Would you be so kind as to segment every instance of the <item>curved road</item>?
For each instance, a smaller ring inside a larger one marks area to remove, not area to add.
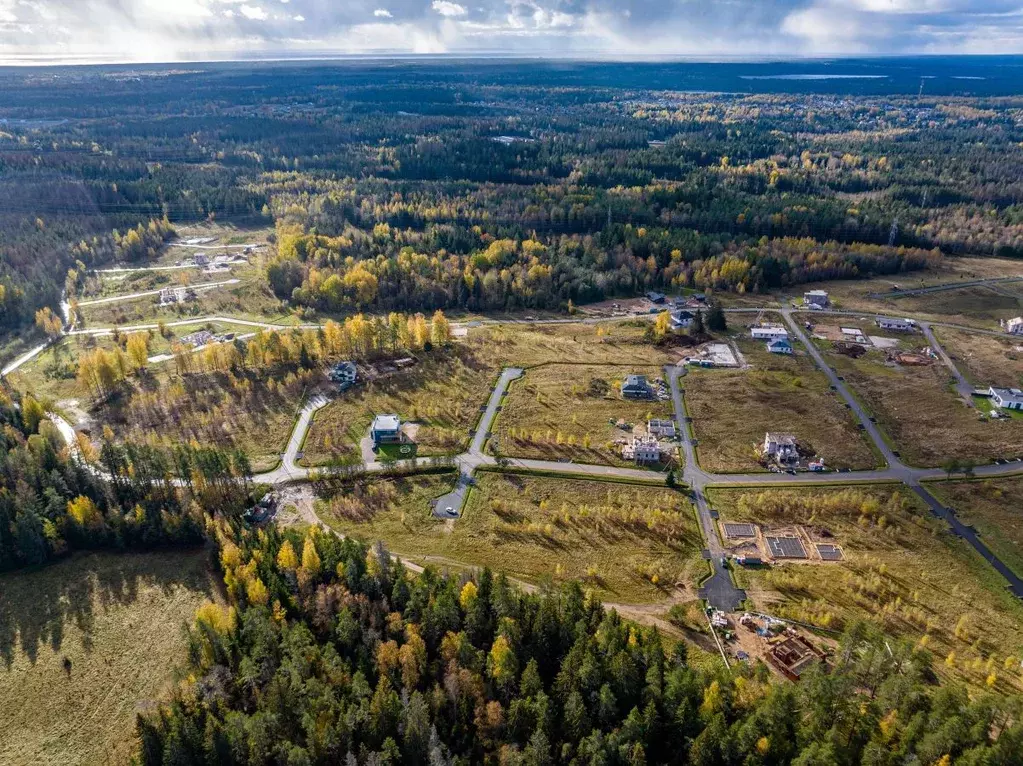
[[[685,370],[674,367],[666,368],[685,459],[683,478],[690,485],[713,571],[702,592],[711,605],[733,612],[746,595],[734,585],[722,558],[724,552],[704,490],[712,485],[796,485],[872,481],[903,482],[928,505],[934,514],[948,523],[955,533],[972,545],[1006,579],[1013,593],[1023,598],[1023,582],[993,554],[971,529],[965,526],[921,485],[921,481],[945,476],[940,468],[919,469],[906,466],[893,452],[874,423],[793,317],[798,309],[779,307],[755,309],[731,309],[730,313],[772,312],[781,314],[794,336],[799,340],[852,411],[887,463],[886,467],[872,470],[792,476],[785,474],[715,474],[704,471],[698,463],[679,381]],[[468,451],[453,459],[460,473],[457,487],[435,502],[435,514],[449,519],[458,516],[476,470],[481,467],[500,467],[573,476],[664,482],[664,475],[638,469],[536,460],[495,458],[482,451],[509,384],[523,373],[519,368],[504,369],[482,414]],[[278,469],[252,477],[255,481],[272,484],[309,480],[332,469],[310,469],[297,466],[296,459],[316,411],[330,401],[320,396],[304,404]],[[931,326],[947,326],[1011,338],[1008,334],[950,324],[930,322],[920,323],[925,335],[961,384],[965,380],[932,334]],[[270,329],[296,329],[292,327],[218,316],[167,323],[177,325],[214,321]],[[1004,476],[1023,472],[1023,462],[978,466],[973,473],[979,477]],[[74,428],[55,413],[51,418],[73,451],[76,447]],[[3,370],[4,375],[13,371],[42,351],[45,345],[28,352]],[[370,473],[391,469],[393,464],[370,462],[355,467]],[[413,469],[435,465],[435,461],[425,458],[398,464]],[[869,312],[815,311],[814,315],[872,316]],[[516,323],[563,324],[581,320],[521,320]],[[113,329],[69,330],[68,334],[108,334]],[[151,329],[157,325],[140,325],[122,330]],[[298,329],[314,329],[320,325],[301,325]],[[502,320],[483,320],[484,324],[499,324]],[[604,319],[589,319],[585,322],[608,321]]]

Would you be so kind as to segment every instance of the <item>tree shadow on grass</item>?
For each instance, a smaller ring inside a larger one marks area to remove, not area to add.
[[[11,667],[19,650],[35,665],[41,649],[47,644],[54,652],[61,650],[67,625],[73,625],[80,631],[85,651],[91,651],[96,612],[135,603],[143,589],[155,587],[168,594],[178,587],[212,592],[214,587],[204,559],[187,560],[187,556],[197,556],[198,549],[186,552],[138,554],[82,553],[46,567],[1,575],[0,581],[0,661],[7,670]]]

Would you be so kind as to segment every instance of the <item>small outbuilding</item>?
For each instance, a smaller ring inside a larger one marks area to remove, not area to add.
[[[665,302],[665,295],[661,293],[653,291],[648,291],[646,294],[646,298],[652,303],[657,304],[661,304]]]

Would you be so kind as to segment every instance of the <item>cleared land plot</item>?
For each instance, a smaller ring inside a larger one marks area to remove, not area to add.
[[[787,356],[768,353],[761,342],[744,340],[738,343],[752,370],[715,370],[693,369],[682,379],[687,407],[698,443],[698,457],[703,469],[721,472],[750,472],[764,469],[758,461],[755,449],[762,444],[766,432],[794,433],[803,448],[821,455],[830,468],[872,469],[878,462],[869,444],[858,430],[852,416],[829,386],[827,379],[801,347],[795,355]]]
[[[395,413],[404,421],[417,423],[414,439],[420,456],[456,454],[468,447],[470,429],[475,427],[499,370],[481,361],[471,348],[455,342],[449,349],[418,354],[419,364],[402,371],[361,383],[339,395],[337,399],[316,414],[303,448],[305,464],[316,465],[335,460],[350,461],[359,458],[359,441],[367,436],[374,415]]]
[[[938,466],[950,458],[988,462],[993,458],[1017,456],[1023,441],[1023,419],[981,421],[979,410],[968,407],[953,391],[951,374],[946,367],[937,362],[927,366],[898,366],[887,364],[879,352],[873,351],[855,360],[828,350],[825,358],[853,389],[908,463],[919,466]]]
[[[948,354],[953,358],[962,373],[976,386],[1019,387],[1023,381],[1023,336],[1015,340],[1011,340],[983,334],[966,332],[943,327],[933,330]]]
[[[1018,575],[1023,577],[1023,477],[974,481],[930,482],[927,487],[946,505],[953,508],[963,522],[976,528],[984,541],[1001,560]]]
[[[277,375],[272,371],[175,375],[163,365],[159,372],[129,380],[120,393],[90,412],[90,422],[98,425],[91,435],[97,439],[101,425],[109,425],[119,439],[151,442],[168,448],[191,441],[228,450],[241,449],[249,456],[254,472],[271,469],[277,464],[293,429],[301,404],[302,391],[320,378],[317,370],[303,370]]]
[[[498,440],[501,454],[517,457],[550,459],[569,458],[578,462],[617,465],[626,465],[613,441],[633,438],[633,430],[645,434],[648,418],[666,419],[672,416],[671,401],[654,399],[625,399],[621,393],[621,383],[628,374],[645,375],[650,383],[664,374],[659,367],[617,367],[581,365],[547,365],[527,370],[523,378],[512,383],[493,430]],[[625,428],[614,425],[622,420]]]
[[[366,540],[383,540],[389,548],[419,562],[454,566],[488,566],[522,580],[537,584],[546,578],[582,580],[600,596],[630,603],[659,601],[677,581],[692,586],[707,570],[699,555],[702,544],[692,507],[683,494],[674,490],[590,481],[482,473],[469,496],[461,519],[450,523],[432,518],[428,502],[451,488],[453,476],[361,481],[340,490],[333,498],[316,503],[321,518],[340,531]]]
[[[755,490],[711,489],[708,493],[724,519],[780,527],[793,525],[826,529],[842,549],[844,560],[827,564],[826,572],[813,562],[736,571],[736,576],[757,608],[770,614],[840,631],[857,619],[877,621],[888,634],[914,642],[923,641],[935,658],[935,671],[944,678],[955,677],[982,688],[993,671],[995,688],[1007,693],[1023,687],[1019,661],[1023,654],[1023,604],[1009,594],[1001,577],[967,544],[949,532],[904,487],[887,486]]]
[[[205,553],[109,554],[80,555],[36,571],[0,576],[0,749],[0,764],[80,764],[127,763],[135,746],[134,732],[136,712],[171,689],[175,667],[186,661],[186,642],[181,629],[213,591]]]
[[[161,284],[152,289],[180,284],[179,279],[189,274],[194,283],[220,282],[236,278],[243,280],[237,284],[221,286],[199,291],[195,299],[184,303],[162,307],[158,305],[158,296],[149,296],[125,301],[80,307],[79,311],[84,327],[99,328],[209,316],[229,316],[247,320],[289,324],[299,323],[297,319],[289,313],[272,293],[260,270],[254,267],[245,267],[228,274],[206,275],[188,272],[171,272],[169,285]],[[120,285],[114,294],[123,295],[133,292]],[[164,277],[145,277],[139,279],[161,279]]]
[[[315,464],[332,460],[351,461],[358,455],[358,441],[365,436],[374,413],[394,412],[406,420],[420,419],[423,426],[416,435],[421,455],[458,453],[464,448],[501,369],[506,366],[530,367],[551,362],[619,363],[658,368],[672,359],[666,351],[643,340],[643,332],[650,324],[642,321],[595,325],[574,324],[537,326],[511,324],[471,326],[466,339],[453,342],[451,353],[457,361],[431,366],[426,360],[408,373],[384,379],[378,384],[357,386],[317,414],[304,447],[306,463]]]

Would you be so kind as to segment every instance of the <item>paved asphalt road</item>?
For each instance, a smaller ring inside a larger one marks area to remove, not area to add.
[[[904,297],[972,287],[993,285],[1010,282],[1023,281],[1023,277],[1017,276],[1005,277],[946,283],[926,287],[901,290],[894,290],[882,293],[868,293],[866,297],[877,299],[896,299]]]
[[[828,483],[839,481],[893,481],[907,484],[935,513],[949,524],[1005,577],[1014,592],[1023,598],[1023,582],[989,551],[982,541],[920,485],[920,480],[944,477],[942,469],[914,469],[903,464],[885,442],[874,423],[793,318],[794,309],[773,307],[761,309],[734,309],[728,313],[778,312],[853,412],[887,462],[887,468],[864,471],[818,474],[710,474],[699,467],[685,413],[685,406],[679,381],[685,370],[666,367],[685,457],[684,479],[691,487],[714,573],[705,584],[704,595],[713,606],[733,611],[746,595],[736,587],[721,560],[723,550],[704,490],[709,486],[719,484],[741,484],[756,485]],[[509,383],[523,373],[518,368],[504,370],[482,416],[469,451],[455,458],[460,477],[457,489],[437,501],[438,509],[452,508],[452,515],[457,517],[477,467],[497,465],[497,459],[482,452],[489,431]],[[304,405],[278,469],[253,477],[255,481],[276,484],[308,480],[318,472],[298,466],[295,461],[315,412],[327,403],[327,398],[317,398]],[[509,467],[528,471],[663,482],[663,475],[637,469],[546,461],[511,459],[503,462]],[[1023,472],[1023,462],[983,465],[974,469],[974,475],[981,477],[1008,475]],[[181,320],[170,324],[194,324],[207,320],[272,329],[289,329],[284,326],[220,317]],[[72,426],[55,414],[52,418],[66,441],[73,446],[76,437]],[[45,345],[24,355],[4,370],[5,375],[41,352]],[[1008,337],[1005,333],[988,331],[952,324],[930,322],[928,326],[945,326]],[[391,467],[378,462],[360,466],[367,472],[381,472]],[[869,312],[821,311],[814,314],[872,316]],[[580,320],[523,320],[519,323],[556,324]],[[431,462],[428,458],[405,462],[408,467],[427,467]],[[113,332],[107,329],[68,332],[76,334],[103,334]],[[929,336],[939,354],[944,353],[939,344]],[[945,363],[958,373],[950,359]],[[135,329],[152,329],[147,325],[140,325]]]
[[[952,374],[956,381],[956,389],[960,396],[969,407],[975,408],[972,394],[973,388],[941,345],[935,336],[929,322],[918,322],[921,329],[929,344]]]
[[[711,606],[727,612],[735,612],[746,598],[746,592],[736,586],[725,563],[725,551],[717,532],[716,523],[705,495],[705,490],[709,476],[698,466],[693,441],[688,422],[679,378],[686,373],[683,367],[667,366],[664,371],[670,387],[677,427],[682,439],[682,446],[685,463],[682,476],[690,488],[706,547],[705,554],[709,559],[713,574],[702,585],[701,594]]]
[[[161,289],[130,294],[83,301],[79,302],[78,306],[83,307],[129,301],[145,297],[160,295]],[[193,285],[189,285],[189,288],[196,291],[212,289],[216,287],[238,284],[240,280],[236,278],[218,282],[211,282]]]

